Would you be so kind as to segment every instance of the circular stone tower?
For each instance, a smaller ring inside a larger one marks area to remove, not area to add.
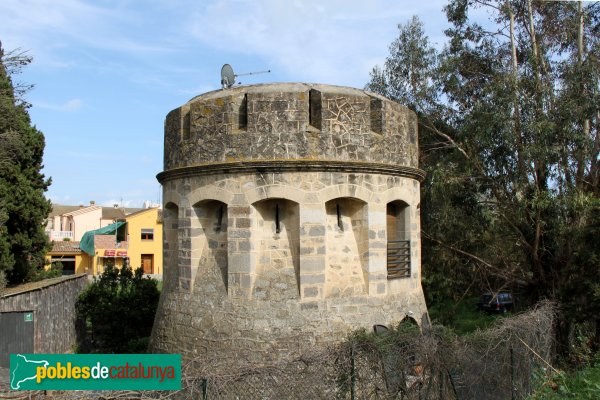
[[[212,353],[249,351],[255,359],[285,358],[320,344],[343,340],[349,331],[378,324],[393,325],[408,316],[420,324],[428,320],[421,286],[419,192],[424,173],[418,167],[417,118],[412,111],[383,97],[352,88],[315,84],[288,83],[245,86],[210,92],[196,97],[167,115],[165,125],[164,171],[157,176],[164,190],[164,286],[151,341],[152,351],[180,353],[186,358]]]

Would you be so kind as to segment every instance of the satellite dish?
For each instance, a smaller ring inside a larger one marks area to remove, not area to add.
[[[232,87],[235,83],[235,81],[236,75],[235,75],[232,67],[228,64],[224,64],[222,67],[221,72],[221,83],[223,88],[228,88]]]
[[[228,64],[223,64],[221,71],[221,84],[223,89],[227,88],[231,88],[235,83],[236,78],[239,76],[252,75],[266,73],[270,73],[270,70],[253,72],[236,75],[234,72],[232,67]]]

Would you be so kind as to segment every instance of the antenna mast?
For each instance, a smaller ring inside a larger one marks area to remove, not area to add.
[[[224,64],[221,70],[221,84],[223,89],[227,88],[231,88],[235,83],[236,78],[239,76],[245,76],[261,74],[266,73],[270,73],[272,70],[268,70],[252,72],[239,74],[235,74],[232,67],[228,64]]]

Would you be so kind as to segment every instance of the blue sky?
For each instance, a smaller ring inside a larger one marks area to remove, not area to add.
[[[155,177],[162,169],[164,116],[200,93],[220,88],[220,67],[227,62],[239,73],[270,69],[272,73],[239,78],[243,84],[277,82],[316,82],[362,88],[369,79],[369,72],[375,64],[382,64],[388,52],[388,46],[397,35],[397,24],[419,15],[432,41],[440,46],[444,41],[443,31],[447,26],[442,8],[447,1],[381,0],[154,0],[150,1],[120,0],[1,0],[0,5],[0,39],[5,50],[20,48],[34,57],[34,62],[14,79],[36,85],[27,95],[32,121],[45,135],[44,174],[53,178],[47,195],[55,204],[88,204],[91,199],[102,205],[121,204],[139,208],[144,200],[159,201],[161,189]]]

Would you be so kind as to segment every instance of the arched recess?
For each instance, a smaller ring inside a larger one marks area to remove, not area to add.
[[[197,188],[193,190],[188,194],[186,198],[189,204],[194,204],[199,203],[206,200],[216,200],[226,204],[231,204],[231,203],[235,194],[230,191],[219,187],[214,184],[209,184]]]
[[[403,333],[418,332],[420,331],[420,326],[416,319],[410,315],[406,315],[398,324],[397,330]]]
[[[216,290],[226,294],[228,285],[227,225],[228,221],[227,204],[217,200],[204,200],[193,205],[193,216],[190,222],[191,256],[191,281],[192,287],[199,286],[206,290]]]
[[[253,297],[261,299],[276,300],[294,299],[299,297],[299,251],[300,247],[299,232],[299,204],[290,200],[279,198],[272,198],[259,201],[253,204],[256,211],[255,235],[253,235],[254,249],[256,249],[256,277],[253,290]]]
[[[326,211],[326,239],[327,253],[324,293],[326,297],[342,297],[365,294],[368,280],[368,207],[366,202],[353,198],[336,198],[325,203]]]
[[[365,203],[371,201],[373,196],[373,192],[361,186],[356,185],[344,184],[339,184],[337,185],[331,185],[326,187],[318,192],[319,197],[320,201],[327,202],[339,198],[353,198],[361,201]]]
[[[179,243],[178,239],[179,221],[179,208],[176,204],[169,202],[165,204],[163,211],[163,272],[165,285],[172,285],[181,286],[178,261],[179,255]]]
[[[303,202],[306,196],[306,192],[290,185],[266,185],[246,190],[244,193],[247,199],[248,203],[253,204],[263,200],[279,198],[284,198],[297,203]]]
[[[410,217],[410,207],[406,202],[399,200],[395,200],[388,203],[386,207],[387,254],[387,266],[388,278],[399,278],[410,277],[411,271],[411,253],[410,228],[411,224]]]

